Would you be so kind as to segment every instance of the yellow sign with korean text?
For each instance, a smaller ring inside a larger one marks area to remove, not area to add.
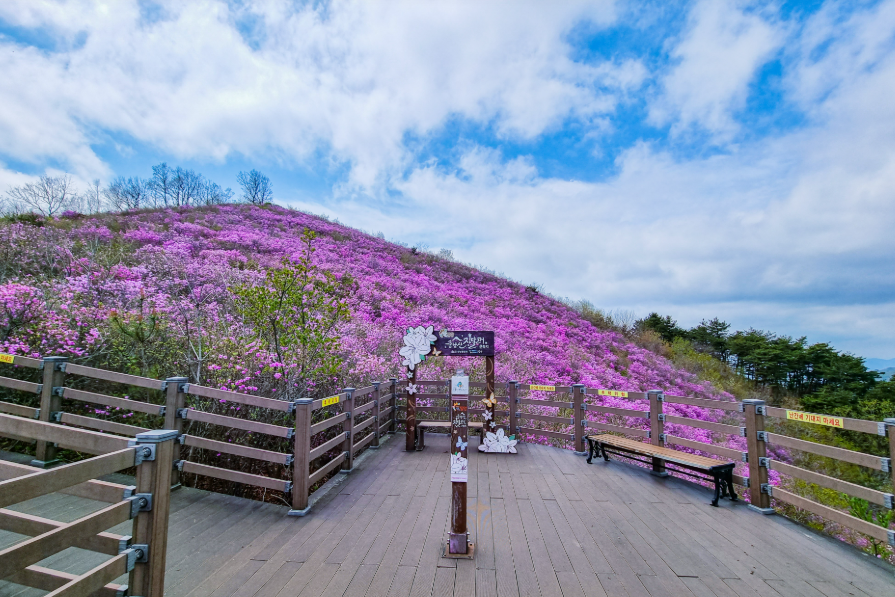
[[[606,390],[600,389],[598,391],[598,395],[603,396],[617,397],[628,398],[628,392],[626,391]]]
[[[340,395],[330,396],[332,397],[323,398],[321,406],[324,407],[335,404],[338,404],[340,400]]]
[[[529,388],[532,391],[555,391],[556,387],[555,386],[541,385],[530,385]]]
[[[4,354],[0,354],[0,363],[14,364],[14,355]]]
[[[843,429],[844,427],[844,419],[840,417],[834,417],[826,415],[816,414],[797,411],[787,410],[786,412],[788,420],[811,423]]]

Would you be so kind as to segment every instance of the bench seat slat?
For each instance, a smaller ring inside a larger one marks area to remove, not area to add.
[[[707,470],[712,470],[719,467],[728,467],[734,462],[728,462],[678,451],[670,448],[655,446],[634,440],[613,435],[604,434],[588,435],[588,439],[607,445],[627,449],[647,456],[660,458],[669,462],[683,464]]]

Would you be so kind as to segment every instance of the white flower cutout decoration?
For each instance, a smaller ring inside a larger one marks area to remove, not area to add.
[[[406,366],[409,370],[413,371],[416,365],[422,361],[425,355],[429,353],[431,344],[437,339],[433,333],[434,326],[429,326],[426,328],[420,326],[416,328],[408,328],[407,332],[403,339],[404,345],[398,352],[403,358],[402,365]]]
[[[413,384],[408,384],[406,388],[408,394],[415,394],[417,393],[419,389],[417,385]]]
[[[483,418],[486,420],[490,420],[492,417],[492,413],[491,411],[485,410],[483,414]]]
[[[506,436],[503,429],[498,429],[497,433],[488,432],[483,443],[478,448],[480,452],[501,453],[517,453],[515,448],[517,441]]]
[[[451,454],[451,459],[450,464],[451,470],[451,474],[462,474],[468,472],[468,459],[461,456],[459,452],[455,454]]]

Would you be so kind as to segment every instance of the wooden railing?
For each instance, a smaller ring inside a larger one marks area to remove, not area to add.
[[[71,449],[100,455],[71,464],[45,470],[0,461],[0,510],[0,528],[30,537],[0,552],[0,579],[48,591],[52,597],[79,597],[93,594],[107,597],[128,593],[149,597],[163,597],[169,509],[171,467],[176,431],[159,430],[142,433],[132,440],[0,414],[0,435],[28,438],[49,444],[62,439]],[[8,506],[55,492],[62,492],[108,503],[106,507],[69,523],[7,510]],[[73,546],[109,555],[109,559],[83,574],[74,575],[35,565],[40,561]],[[136,466],[136,486],[130,487],[94,480],[98,477]],[[104,531],[133,518],[132,536],[119,536]],[[127,572],[129,576],[128,587],[109,583]]]
[[[6,355],[14,366],[41,370],[43,384],[0,376],[0,386],[38,396],[40,408],[0,401],[0,412],[53,424],[58,431],[50,441],[12,433],[0,433],[6,437],[28,441],[37,440],[35,466],[47,467],[58,462],[56,458],[59,447],[94,453],[92,449],[108,450],[110,444],[121,441],[110,434],[132,437],[149,430],[143,427],[65,412],[63,400],[102,406],[149,415],[152,426],[176,431],[177,442],[172,451],[173,464],[172,483],[176,488],[181,474],[186,473],[283,492],[293,505],[292,514],[305,514],[311,491],[336,469],[350,472],[356,454],[366,447],[378,447],[382,433],[394,433],[397,413],[397,378],[358,390],[347,389],[323,406],[324,399],[285,401],[188,383],[188,378],[176,377],[160,380],[118,373],[71,363],[65,357],[48,357],[42,360]],[[192,461],[190,455],[196,450],[204,450],[282,466],[284,479]],[[242,431],[247,435],[266,436],[295,442],[287,451],[281,452],[203,437],[196,425]],[[73,388],[84,379],[94,380],[159,391],[159,404]],[[267,420],[279,418],[283,424],[272,424],[241,416],[208,412],[216,404],[235,404],[265,410]],[[95,445],[84,447],[65,443],[74,427],[101,431]],[[339,423],[342,440],[334,441],[333,436]]]

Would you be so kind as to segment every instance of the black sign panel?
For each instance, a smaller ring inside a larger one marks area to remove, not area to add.
[[[494,345],[494,331],[453,331],[443,330],[435,332],[436,338],[435,344],[429,354],[433,356],[494,356],[495,352]]]

